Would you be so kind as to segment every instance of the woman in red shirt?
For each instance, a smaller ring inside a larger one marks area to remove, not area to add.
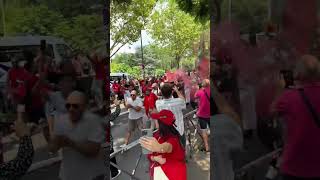
[[[158,172],[162,170],[169,180],[187,180],[187,174],[185,156],[185,151],[181,143],[181,137],[179,133],[174,126],[175,119],[174,115],[171,111],[167,110],[163,110],[158,113],[152,113],[150,118],[158,120],[159,124],[159,130],[155,133],[153,137],[144,137],[140,139],[140,143],[142,147],[148,150],[152,153],[147,156],[150,162],[150,166],[151,180],[157,180]]]

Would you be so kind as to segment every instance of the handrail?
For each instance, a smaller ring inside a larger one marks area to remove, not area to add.
[[[241,176],[247,172],[254,167],[255,167],[260,164],[261,164],[265,161],[271,158],[275,155],[280,153],[283,150],[280,148],[278,149],[277,149],[263,156],[262,156],[255,160],[250,162],[247,164],[243,166],[239,169],[235,171],[236,177]]]
[[[49,159],[35,163],[29,168],[28,173],[35,171],[39,169],[47,167],[52,165],[56,163],[58,163],[62,160],[61,157],[54,157]],[[118,150],[117,150],[111,154],[110,153],[110,158],[112,158],[116,156],[117,154],[125,152],[139,145],[139,139],[137,140]],[[122,169],[117,165],[111,162],[110,161],[110,165],[114,166],[115,168],[119,169],[124,173],[128,175],[133,179],[138,180],[142,180],[136,177],[132,174]],[[189,116],[193,116],[196,111],[197,110],[192,110],[192,111],[185,114],[184,115],[184,119],[187,118],[189,118]],[[100,146],[105,149],[107,148],[110,148],[110,144],[106,143],[105,143]],[[124,113],[126,113],[125,111]]]

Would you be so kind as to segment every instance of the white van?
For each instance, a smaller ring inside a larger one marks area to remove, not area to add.
[[[40,44],[41,40],[45,40],[47,47],[47,54],[52,57],[56,64],[60,64],[61,61],[66,58],[71,57],[72,53],[72,50],[62,39],[54,37],[48,36],[16,36],[12,37],[4,37],[0,38],[0,87],[6,82],[6,72],[12,67],[11,60],[13,57],[23,60],[23,51],[31,51],[35,56],[40,48]]]
[[[110,73],[110,79],[111,83],[113,83],[119,79],[121,79],[125,78],[127,81],[128,82],[131,78],[131,76],[129,74],[125,73]]]

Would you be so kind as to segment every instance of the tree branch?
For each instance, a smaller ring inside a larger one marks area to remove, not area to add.
[[[125,44],[123,44],[109,57],[111,58],[122,48]]]

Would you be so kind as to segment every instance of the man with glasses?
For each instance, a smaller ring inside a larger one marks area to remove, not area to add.
[[[125,144],[126,146],[129,142],[130,138],[132,134],[136,129],[137,128],[141,128],[142,122],[142,117],[144,116],[143,109],[143,105],[142,100],[138,97],[137,96],[137,92],[138,91],[134,90],[132,91],[131,92],[131,96],[128,100],[126,104],[126,108],[130,111],[129,112],[128,131],[125,142]]]
[[[53,136],[49,144],[49,148],[52,152],[56,152],[57,150],[62,149],[63,156],[61,164],[60,177],[63,180],[91,180],[97,177],[103,178],[103,175],[106,171],[104,164],[101,148],[101,144],[105,141],[105,132],[102,125],[102,119],[98,116],[93,114],[87,110],[87,99],[84,93],[77,91],[73,91],[68,97],[66,103],[66,108],[69,113],[59,117],[59,120],[55,121],[53,133]]]

